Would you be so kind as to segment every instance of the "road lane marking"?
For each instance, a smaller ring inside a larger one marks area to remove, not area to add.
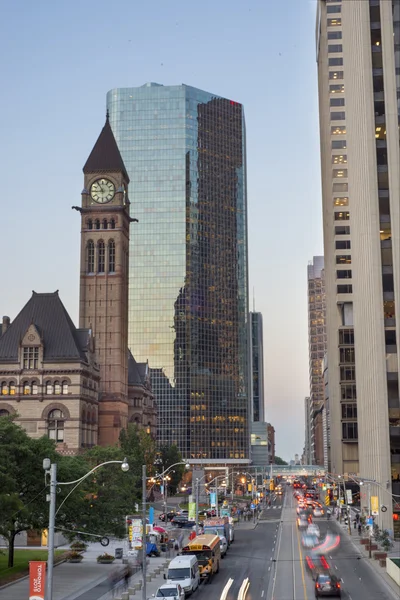
[[[226,599],[228,592],[234,581],[234,579],[230,578],[229,578],[221,594],[220,599],[221,600],[226,600]]]
[[[264,595],[264,590],[262,590],[261,595],[262,598]]]
[[[296,600],[296,581],[295,570],[294,551],[294,540],[293,529],[293,525],[292,523],[291,530],[291,536],[292,556],[292,564],[293,584],[293,600]]]
[[[304,595],[305,600],[308,600],[308,595],[307,595],[305,579],[304,570],[303,559],[300,541],[299,531],[297,530],[298,545],[300,557],[300,563],[302,579]]]
[[[248,590],[250,585],[249,578],[245,578],[243,581],[239,591],[238,598],[237,600],[245,600],[246,596]]]

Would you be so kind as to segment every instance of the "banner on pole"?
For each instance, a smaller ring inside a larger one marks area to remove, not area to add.
[[[372,515],[376,516],[379,515],[379,500],[378,496],[371,496],[371,511]]]
[[[210,498],[210,504],[211,508],[215,508],[217,505],[217,496],[215,492],[211,492],[209,496]]]
[[[188,514],[188,520],[195,520],[196,518],[196,503],[194,502],[190,502],[188,506],[189,509]]]
[[[29,600],[44,600],[45,598],[46,567],[46,561],[30,561],[29,564]]]

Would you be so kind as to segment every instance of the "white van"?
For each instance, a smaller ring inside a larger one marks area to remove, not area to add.
[[[193,555],[185,555],[181,556],[178,556],[171,561],[168,567],[168,573],[164,577],[168,583],[179,583],[183,589],[186,595],[193,593],[198,587],[200,583],[200,576],[197,556]]]

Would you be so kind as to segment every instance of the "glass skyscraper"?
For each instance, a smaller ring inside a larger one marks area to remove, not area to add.
[[[158,437],[161,444],[177,444],[185,458],[206,463],[247,462],[249,457],[248,330],[248,277],[245,125],[243,105],[185,85],[167,86],[150,83],[138,88],[118,88],[108,92],[107,100],[110,122],[130,178],[131,214],[140,221],[131,227],[130,252],[129,325],[129,346],[139,362],[149,360],[153,389],[158,405]]]

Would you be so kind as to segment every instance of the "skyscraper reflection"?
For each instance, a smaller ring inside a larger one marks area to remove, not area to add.
[[[159,410],[159,438],[161,443],[177,443],[183,455],[195,460],[242,461],[249,457],[249,409],[247,363],[248,276],[247,271],[247,223],[244,114],[242,105],[187,86],[163,86],[148,84],[142,87],[110,90],[107,97],[111,124],[131,180],[130,195],[133,209],[140,222],[132,233],[130,253],[129,345],[139,361],[148,359],[152,374],[152,383]]]

